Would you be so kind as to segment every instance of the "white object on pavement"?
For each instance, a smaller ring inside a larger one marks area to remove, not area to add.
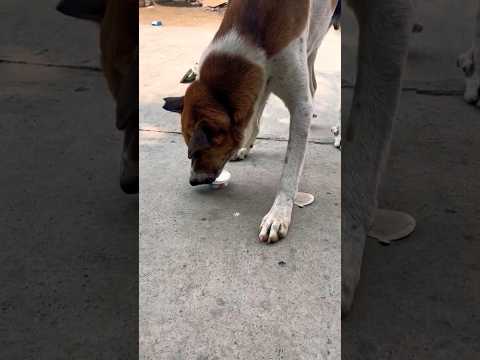
[[[224,188],[228,186],[231,178],[231,174],[227,170],[223,170],[219,176],[217,178],[211,185],[210,183],[210,187],[214,189],[220,189]]]
[[[302,208],[309,205],[313,203],[315,199],[313,195],[308,193],[298,192],[297,193],[295,197],[294,203],[301,208]]]

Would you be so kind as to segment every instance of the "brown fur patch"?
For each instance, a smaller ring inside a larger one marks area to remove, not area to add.
[[[269,57],[273,56],[283,49],[303,32],[307,24],[310,6],[310,0],[231,0],[219,30],[214,38],[218,38],[227,33],[231,30],[235,29],[246,38],[255,45],[264,49]]]
[[[225,107],[213,97],[205,84],[197,80],[189,86],[185,95],[184,102],[184,106],[181,118],[182,132],[185,142],[189,148],[189,153],[196,171],[200,171],[211,174],[215,174],[217,170],[221,168],[226,161],[228,156],[237,145],[235,139],[231,134],[231,121]],[[199,153],[193,147],[192,141],[197,131],[201,131],[206,134],[210,146]]]
[[[200,127],[206,131],[211,144],[211,148],[202,152],[201,156],[197,158],[197,170],[211,173],[214,169],[218,170],[240,145],[244,131],[253,114],[255,103],[260,92],[264,80],[262,69],[238,56],[219,54],[210,54],[205,60],[200,70],[200,79],[191,84],[185,95],[182,116],[182,133],[188,146],[194,133]]]

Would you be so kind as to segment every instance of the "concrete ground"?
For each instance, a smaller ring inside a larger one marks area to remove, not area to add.
[[[479,256],[480,246],[478,239],[480,234],[478,205],[479,191],[477,178],[480,171],[479,152],[480,110],[464,103],[461,92],[463,88],[462,73],[455,67],[456,57],[471,44],[473,33],[473,16],[477,1],[455,2],[423,2],[418,8],[418,18],[424,25],[423,33],[413,35],[405,83],[399,114],[395,129],[391,158],[380,196],[382,206],[407,211],[417,219],[417,230],[408,238],[385,248],[373,240],[367,242],[361,279],[352,313],[342,323],[342,359],[354,360],[389,359],[393,360],[414,359],[453,359],[472,360],[480,358],[480,330]],[[347,84],[354,78],[355,29],[350,26],[354,21],[349,10],[345,8],[343,16],[342,48],[343,58],[342,76]],[[347,115],[353,91],[347,87],[342,90],[342,105]]]
[[[316,100],[318,118],[314,121],[304,173],[300,189],[316,195],[316,202],[311,207],[294,209],[292,226],[288,238],[271,247],[257,242],[259,223],[273,202],[286,148],[288,131],[288,113],[279,100],[273,97],[266,109],[262,131],[250,158],[243,162],[227,164],[227,168],[232,174],[232,182],[228,188],[218,191],[194,189],[188,185],[189,164],[184,143],[179,130],[179,116],[162,110],[162,97],[183,95],[186,87],[178,83],[184,73],[197,61],[213,35],[220,19],[218,15],[210,24],[199,26],[169,26],[169,18],[159,18],[165,23],[165,27],[152,27],[146,20],[140,27],[140,190],[140,352],[143,359],[340,359],[340,154],[331,144],[330,127],[338,122],[340,105],[340,33],[330,33],[322,49],[317,66],[320,88]]]
[[[55,11],[56,0],[29,3],[6,0],[1,3],[2,22],[0,26],[0,147],[2,154],[0,177],[0,234],[1,244],[0,261],[2,265],[0,297],[0,358],[13,360],[40,359],[130,359],[134,357],[137,338],[136,312],[138,307],[136,287],[138,272],[138,196],[124,196],[118,185],[119,165],[122,138],[115,127],[114,105],[101,73],[92,69],[98,67],[98,31],[95,25],[65,17]]]

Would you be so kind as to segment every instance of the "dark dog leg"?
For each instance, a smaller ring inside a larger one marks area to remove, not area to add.
[[[341,128],[345,132],[342,137],[342,257],[341,261],[342,271],[342,315],[349,311],[353,301],[355,290],[359,281],[365,241],[373,219],[379,182],[388,156],[391,135],[400,95],[402,75],[407,55],[409,37],[411,33],[411,20],[412,12],[410,0],[370,0],[366,5],[364,1],[351,1],[357,17],[360,30],[358,61],[358,71],[351,113],[346,124]]]

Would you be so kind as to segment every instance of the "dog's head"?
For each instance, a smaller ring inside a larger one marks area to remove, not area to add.
[[[241,140],[241,136],[226,108],[212,95],[207,87],[199,81],[195,81],[189,86],[184,97],[180,98],[166,98],[165,109],[181,113],[181,124],[183,137],[188,148],[188,157],[191,161],[190,183],[192,186],[211,183],[218,177],[227,162],[239,147]]]

